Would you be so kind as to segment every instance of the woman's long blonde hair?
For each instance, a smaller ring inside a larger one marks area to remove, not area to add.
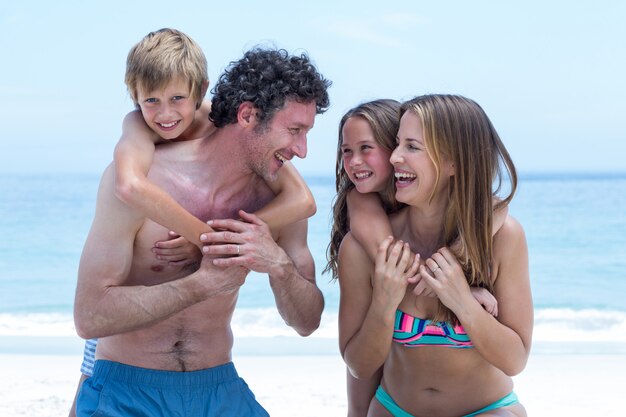
[[[517,188],[517,173],[510,156],[494,127],[484,111],[476,102],[458,95],[423,95],[406,102],[401,106],[400,115],[410,110],[421,119],[426,148],[437,170],[437,184],[439,180],[441,162],[444,157],[454,165],[455,173],[451,178],[448,193],[448,203],[443,227],[444,245],[449,246],[458,238],[461,244],[457,257],[463,268],[469,285],[484,287],[493,293],[493,282],[490,277],[491,263],[493,251],[492,242],[493,211],[510,203]],[[459,322],[453,313],[441,304],[435,320]],[[509,180],[508,191],[505,196],[500,196],[503,184],[505,170]],[[498,200],[494,208],[494,199]]]

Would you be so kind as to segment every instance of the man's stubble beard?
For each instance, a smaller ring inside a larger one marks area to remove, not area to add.
[[[268,148],[261,146],[270,140],[265,136],[269,130],[266,125],[255,128],[255,129],[253,134],[246,138],[246,165],[254,174],[261,178],[266,182],[275,182],[278,178],[278,169],[274,172],[270,172],[270,166],[274,158],[275,158],[273,153],[268,157],[267,152]]]

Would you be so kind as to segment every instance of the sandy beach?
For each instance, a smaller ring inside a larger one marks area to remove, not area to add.
[[[300,416],[346,416],[345,371],[343,361],[336,351],[335,340],[290,338],[290,343],[269,339],[260,344],[252,340],[240,342],[234,353],[234,360],[240,374],[248,383],[263,406],[275,417]],[[534,351],[524,372],[515,378],[515,390],[531,416],[567,416],[622,415],[621,395],[626,381],[626,359],[624,345],[613,346],[609,349],[591,345],[583,346],[542,344]],[[66,416],[75,392],[81,358],[79,341],[68,339],[62,342],[51,337],[48,349],[45,344],[31,345],[28,353],[17,353],[7,339],[15,341],[21,338],[1,338],[0,343],[0,367],[3,376],[0,380],[0,416],[7,417],[21,416],[42,417]],[[311,349],[297,349],[312,344]],[[255,345],[259,345],[258,353],[254,353]],[[63,349],[73,354],[62,354]]]

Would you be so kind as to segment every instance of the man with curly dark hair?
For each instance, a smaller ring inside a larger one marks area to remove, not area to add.
[[[251,102],[257,110],[257,117],[260,122],[265,122],[272,118],[276,111],[283,108],[286,100],[290,99],[300,103],[315,102],[317,115],[322,113],[329,107],[329,100],[327,92],[330,82],[322,78],[306,55],[290,56],[286,50],[278,50],[255,48],[245,53],[243,58],[231,64],[220,77],[213,91],[212,108],[209,116],[217,128],[236,122],[238,108],[245,101]]]
[[[308,131],[313,127],[315,116],[328,108],[327,89],[331,83],[321,76],[305,55],[293,56],[282,50],[265,50],[256,48],[232,64],[216,85],[211,117],[219,127],[215,132],[193,140],[167,143],[156,147],[148,179],[167,192],[188,211],[209,224],[215,231],[200,237],[206,244],[201,262],[184,266],[163,266],[154,264],[153,242],[166,239],[169,231],[115,197],[115,169],[110,165],[102,176],[94,220],[81,257],[75,303],[75,324],[80,337],[99,338],[94,373],[80,388],[78,415],[134,415],[175,414],[201,416],[268,416],[237,373],[231,360],[233,341],[231,321],[239,290],[250,270],[268,275],[278,311],[285,322],[303,337],[309,335],[319,327],[325,299],[316,284],[313,258],[307,244],[307,221],[303,220],[282,228],[273,237],[267,224],[251,213],[266,205],[274,196],[266,182],[276,178],[278,170],[292,157],[306,157]]]

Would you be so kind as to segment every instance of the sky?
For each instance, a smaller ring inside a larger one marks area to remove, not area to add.
[[[40,1],[0,2],[0,124],[0,173],[100,173],[111,160],[114,146],[120,136],[122,116],[134,108],[123,81],[127,51],[150,31],[169,26],[183,31],[199,43],[208,59],[210,82],[215,81],[228,63],[241,57],[245,50],[258,45],[281,47],[293,53],[307,53],[324,76],[334,82],[329,91],[332,107],[318,118],[309,138],[307,159],[293,162],[304,175],[333,175],[339,119],[347,110],[361,102],[380,98],[409,99],[425,93],[455,93],[472,98],[486,110],[521,173],[574,172],[616,173],[626,169],[626,1],[530,1],[518,2],[488,1],[371,1],[361,0],[300,2],[288,1],[107,1]]]

